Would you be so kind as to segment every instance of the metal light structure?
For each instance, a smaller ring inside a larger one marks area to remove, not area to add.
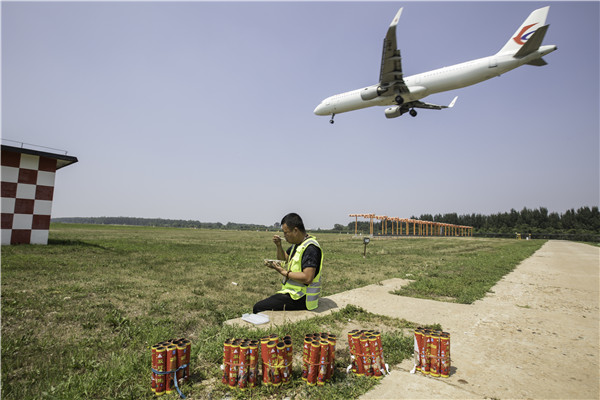
[[[472,237],[473,233],[473,227],[430,221],[419,220],[395,217],[391,217],[384,215],[378,215],[371,213],[366,213],[360,214],[349,214],[350,217],[355,217],[355,235],[358,235],[357,223],[358,225],[358,217],[369,218],[370,222],[370,235],[374,236],[374,224],[373,219],[381,220],[381,229],[380,236],[388,235],[388,221],[392,221],[391,231],[391,235],[394,235],[394,221],[396,224],[395,235],[401,236],[439,236]],[[405,225],[405,230],[403,227],[403,222]],[[411,232],[411,223],[412,225],[412,235]]]
[[[357,227],[358,217],[369,218],[370,220],[370,235],[373,236],[373,218],[375,218],[375,214],[349,214],[350,217],[355,217],[355,235],[357,235]]]

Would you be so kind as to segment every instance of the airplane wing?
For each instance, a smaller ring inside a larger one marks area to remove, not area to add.
[[[415,108],[431,109],[435,110],[439,110],[447,108],[452,108],[457,100],[458,96],[456,96],[448,106],[431,104],[432,103],[427,103],[419,101],[416,101],[409,103],[410,107]]]
[[[382,59],[380,73],[380,88],[386,90],[394,87],[401,93],[406,93],[409,91],[403,79],[403,76],[400,52],[397,47],[396,32],[396,27],[402,12],[403,8],[400,8],[389,27],[383,44]]]

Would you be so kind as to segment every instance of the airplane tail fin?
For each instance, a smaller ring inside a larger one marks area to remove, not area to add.
[[[520,57],[524,56],[524,52],[528,54],[538,49],[547,29],[547,25],[544,30],[540,28],[544,27],[547,15],[549,10],[549,6],[547,6],[533,11],[511,37],[501,50],[497,54],[516,54],[521,53]],[[533,45],[527,46],[530,40],[530,39],[535,39]],[[535,35],[538,30],[542,30],[541,34]],[[534,47],[536,42],[538,41],[537,48],[530,50]],[[522,52],[520,51],[524,48],[527,48]]]
[[[548,29],[549,25],[544,25],[536,30],[520,49],[514,54],[514,58],[521,58],[526,56],[538,50],[541,44]]]

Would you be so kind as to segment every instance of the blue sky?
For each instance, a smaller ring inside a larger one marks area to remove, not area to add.
[[[349,213],[372,213],[401,217],[431,213],[492,213],[543,206],[554,212],[599,204],[599,2],[319,2],[94,2],[2,2],[2,138],[67,150],[80,161],[57,172],[53,217],[84,216],[131,216],[265,224],[270,225],[292,210],[301,214],[309,228],[328,228],[353,221]],[[397,31],[405,76],[493,54],[501,48],[532,10],[550,4],[545,44],[557,44],[558,50],[546,56],[547,67],[525,66],[481,84],[428,97],[427,101],[445,105],[456,95],[460,96],[454,109],[438,111],[421,110],[415,119],[407,115],[388,121],[380,107],[337,115],[334,126],[312,111],[325,96],[377,83],[383,37],[399,6],[405,7]]]

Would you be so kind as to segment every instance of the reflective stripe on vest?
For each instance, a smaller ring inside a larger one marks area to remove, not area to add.
[[[277,293],[288,293],[295,301],[306,295],[306,305],[308,310],[312,310],[318,307],[318,300],[320,296],[320,291],[321,287],[320,280],[322,274],[323,264],[323,255],[321,247],[314,237],[310,236],[309,238],[297,246],[295,254],[294,252],[295,244],[291,251],[294,255],[288,262],[288,269],[292,272],[301,272],[302,270],[301,264],[302,256],[308,245],[312,244],[318,247],[321,251],[321,260],[318,274],[314,278],[311,284],[308,286],[297,281],[290,279],[282,285],[281,290]]]

